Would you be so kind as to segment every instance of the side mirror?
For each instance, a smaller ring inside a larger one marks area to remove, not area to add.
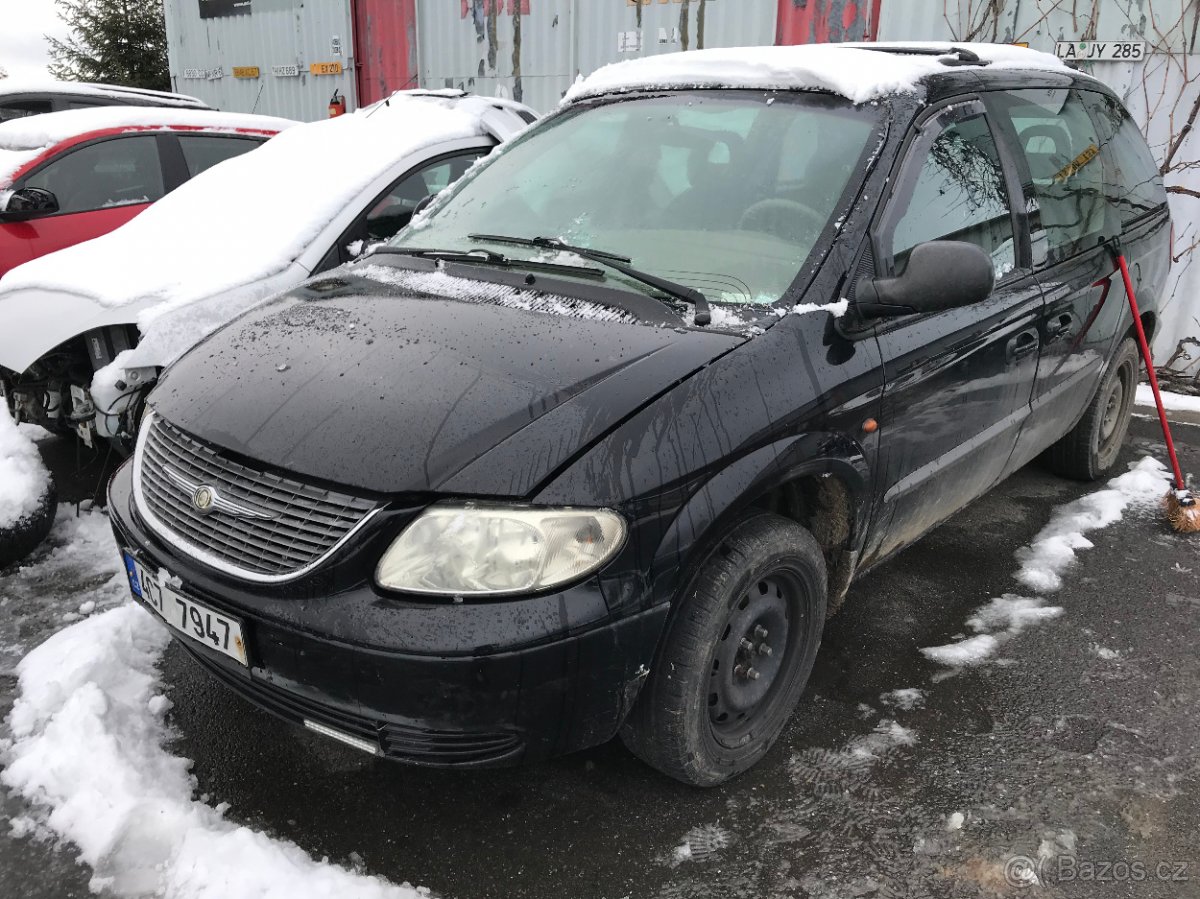
[[[919,244],[911,250],[904,273],[894,278],[880,278],[861,281],[855,291],[855,307],[864,318],[881,318],[918,313],[927,313],[970,305],[986,299],[992,291],[995,279],[994,266],[989,256],[977,245],[966,242],[945,240]]]
[[[0,192],[0,222],[19,222],[57,213],[60,208],[57,198],[52,192],[41,188],[29,187],[6,192]]]
[[[424,211],[434,200],[438,194],[429,194],[422,198],[412,212],[412,217],[414,218]]]

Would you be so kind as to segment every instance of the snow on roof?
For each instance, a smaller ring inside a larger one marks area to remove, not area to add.
[[[951,57],[953,48],[967,49],[989,63],[987,69],[1030,69],[1048,71],[1069,71],[1054,55],[1010,45],[973,43],[883,42],[703,49],[646,57],[607,65],[576,84],[565,96],[564,103],[596,95],[644,89],[721,87],[775,89],[803,89],[833,92],[858,104],[896,93],[917,91],[923,78],[953,71],[932,54],[882,52],[874,48],[911,48],[919,51],[942,50]]]
[[[103,98],[117,96],[128,99],[141,99],[165,106],[179,106],[203,109],[208,108],[207,104],[195,97],[189,95],[117,85],[109,85],[81,82],[67,82],[45,79],[8,78],[0,82],[0,97],[32,93],[95,97]]]
[[[203,110],[130,106],[108,106],[48,113],[24,117],[0,123],[0,188],[6,187],[15,173],[46,150],[63,141],[90,132],[110,129],[175,127],[206,128],[218,130],[246,129],[276,132],[295,125],[294,121],[275,117]]]
[[[382,103],[346,116],[295,126],[253,151],[220,164],[189,181],[110,234],[22,264],[0,278],[0,292],[26,288],[67,291],[92,298],[109,307],[148,300],[157,301],[138,318],[143,326],[179,306],[241,288],[253,295],[256,284],[286,269],[327,226],[372,183],[412,154],[445,142],[482,136],[498,110],[488,99],[409,95],[402,92]],[[234,297],[220,297],[226,318],[237,305]]]

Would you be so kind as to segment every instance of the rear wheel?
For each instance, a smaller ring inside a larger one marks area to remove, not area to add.
[[[1075,428],[1050,448],[1046,454],[1046,461],[1052,471],[1063,476],[1080,480],[1095,480],[1105,475],[1113,466],[1125,441],[1131,417],[1139,370],[1139,357],[1136,342],[1131,338],[1126,338],[1119,347],[1096,393],[1082,418]]]
[[[694,785],[712,786],[748,769],[765,754],[783,730],[809,677],[818,648],[826,610],[826,573],[822,552],[812,536],[795,522],[773,514],[761,514],[738,525],[694,573],[674,615],[659,658],[622,731],[622,739],[635,754],[665,774]]]

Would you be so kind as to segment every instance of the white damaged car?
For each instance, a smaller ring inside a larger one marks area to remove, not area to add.
[[[90,446],[107,439],[122,454],[131,450],[144,398],[161,369],[201,337],[267,297],[357,257],[370,244],[390,238],[408,223],[423,201],[444,189],[480,158],[536,120],[536,113],[519,103],[449,91],[407,91],[346,116],[293,127],[254,152],[220,164],[190,180],[129,223],[104,236],[28,262],[0,277],[0,386],[13,417],[62,433],[74,431]]]

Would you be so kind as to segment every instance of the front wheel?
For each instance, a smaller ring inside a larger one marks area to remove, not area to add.
[[[1064,477],[1088,481],[1101,478],[1113,467],[1127,436],[1138,381],[1139,357],[1137,345],[1132,338],[1126,338],[1119,346],[1089,406],[1075,428],[1046,451],[1046,461],[1051,470]]]
[[[658,660],[621,733],[623,741],[639,757],[663,773],[698,787],[718,784],[752,767],[777,739],[795,707],[812,670],[825,620],[827,596],[826,569],[820,548],[810,533],[793,521],[774,514],[760,514],[737,525],[694,571],[675,611]]]

